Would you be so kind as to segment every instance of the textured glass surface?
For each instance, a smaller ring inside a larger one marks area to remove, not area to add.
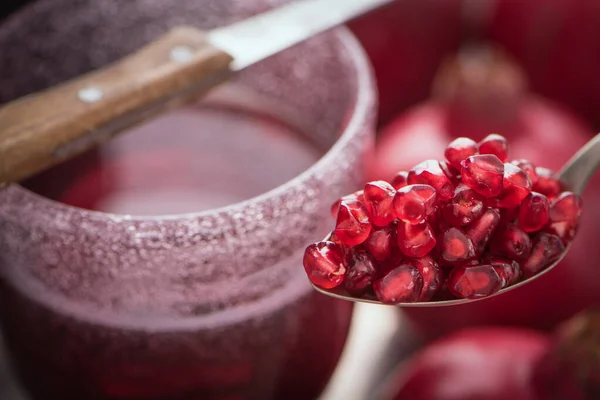
[[[359,187],[364,158],[372,146],[374,115],[374,89],[369,69],[360,48],[344,28],[309,41],[244,71],[234,83],[278,105],[283,118],[313,137],[314,142],[331,148],[319,161],[296,178],[260,196],[227,207],[191,214],[145,217],[108,214],[71,207],[46,199],[16,184],[0,190],[0,319],[19,374],[35,398],[177,398],[270,398],[296,393],[311,399],[327,381],[343,346],[351,312],[350,305],[314,294],[308,284],[300,261],[305,244],[324,235],[331,225],[329,206],[339,195]],[[157,0],[42,0],[0,26],[0,103],[44,88],[117,59],[160,35],[170,27],[186,24],[206,29],[251,15],[281,1],[221,0],[180,0],[176,2]]]

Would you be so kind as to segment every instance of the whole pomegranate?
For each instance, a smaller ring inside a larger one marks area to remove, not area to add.
[[[348,25],[364,47],[371,61],[378,83],[380,106],[380,121],[387,121],[396,113],[410,105],[427,97],[430,82],[440,62],[458,47],[462,0],[398,0],[352,22]]]
[[[394,372],[382,391],[381,399],[388,400],[518,400],[590,400],[600,398],[600,316],[596,311],[581,315],[568,322],[560,329],[555,337],[528,329],[488,327],[470,328],[450,335],[422,349],[407,363]]]
[[[600,3],[596,0],[533,0],[525,1],[503,0],[494,0],[493,11],[487,21],[487,28],[483,33],[490,39],[499,43],[518,59],[525,69],[533,87],[537,92],[562,102],[594,122],[596,126],[600,126],[600,114],[598,110],[600,103],[600,81],[596,76],[600,66]]]
[[[439,158],[443,155],[446,144],[457,137],[468,136],[478,141],[491,132],[496,132],[505,136],[510,144],[511,157],[529,159],[535,164],[558,170],[591,136],[591,128],[557,105],[529,92],[523,73],[513,61],[499,51],[487,48],[468,48],[443,66],[435,81],[432,99],[404,113],[383,129],[377,146],[375,160],[370,172],[370,179],[391,179],[397,171],[409,169],[424,159]],[[521,325],[547,329],[600,299],[600,249],[596,239],[600,234],[600,208],[585,205],[580,230],[563,262],[547,274],[528,284],[503,295],[477,302],[454,307],[402,309],[421,333],[430,338],[467,326],[488,324]],[[585,204],[592,205],[600,200],[600,180],[594,179],[583,195]]]

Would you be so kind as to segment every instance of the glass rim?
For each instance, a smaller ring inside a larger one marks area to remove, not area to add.
[[[42,205],[49,205],[62,210],[75,210],[81,214],[114,220],[127,219],[128,222],[163,221],[172,221],[192,219],[245,208],[247,206],[264,203],[278,196],[295,187],[300,186],[318,171],[328,164],[342,152],[345,144],[359,134],[364,123],[369,118],[370,106],[376,102],[376,90],[375,81],[367,55],[358,40],[346,26],[342,26],[329,31],[341,45],[342,52],[346,55],[354,71],[356,79],[356,90],[350,119],[333,145],[314,163],[299,174],[279,185],[265,192],[247,199],[222,206],[194,212],[153,215],[141,215],[113,213],[87,209],[66,204],[39,194],[17,183],[8,184],[5,189],[15,190],[24,197]]]

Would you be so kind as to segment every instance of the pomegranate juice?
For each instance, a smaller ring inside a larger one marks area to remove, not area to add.
[[[137,263],[134,280],[121,271],[104,286],[87,286],[87,268],[71,268],[63,253],[55,255],[67,273],[54,274],[52,291],[44,284],[54,272],[49,268],[43,277],[25,274],[18,265],[4,265],[0,284],[0,317],[17,374],[33,399],[224,399],[315,398],[327,383],[342,350],[350,321],[351,303],[335,301],[313,293],[300,269],[301,248],[282,248],[269,252],[286,255],[273,265],[265,258],[266,268],[254,278],[240,275],[238,285],[218,279],[194,283],[194,293],[181,293],[174,280],[199,279],[187,276],[157,276],[149,266],[146,277]],[[230,104],[215,102],[174,112],[132,130],[103,146],[28,181],[25,186],[42,195],[78,208],[135,216],[169,215],[205,211],[245,200],[276,188],[314,164],[327,151],[272,115],[264,115]],[[163,259],[166,269],[179,267],[176,257]],[[196,303],[178,302],[179,296],[196,296]],[[143,258],[145,249],[134,248],[134,256]],[[214,265],[216,275],[224,265]],[[69,280],[77,280],[82,283],[70,286]],[[104,291],[100,297],[93,294],[96,290]],[[237,251],[217,248],[217,252]]]

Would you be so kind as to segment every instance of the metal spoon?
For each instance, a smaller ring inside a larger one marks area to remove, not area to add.
[[[591,177],[592,177],[600,165],[600,134],[597,134],[572,157],[563,167],[557,175],[557,177],[566,189],[575,193],[581,195]],[[499,291],[492,295],[485,297],[473,299],[461,299],[427,302],[400,303],[393,305],[399,307],[419,307],[423,308],[430,307],[452,306],[484,300],[492,297],[501,295],[529,283],[547,273],[559,264],[571,247],[569,245],[559,258],[552,264],[545,269],[534,276]],[[342,288],[337,288],[328,290],[317,287],[313,284],[314,289],[323,294],[339,299],[350,301],[383,305],[389,305],[373,299],[357,298],[350,295]]]

